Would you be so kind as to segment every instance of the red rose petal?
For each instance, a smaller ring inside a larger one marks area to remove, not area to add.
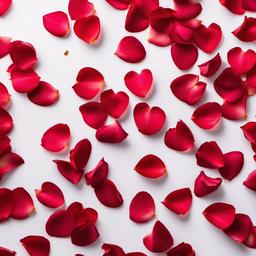
[[[244,156],[242,152],[238,151],[234,151],[224,154],[224,166],[218,169],[222,177],[230,181],[236,177],[238,175],[242,168],[244,163]]]
[[[182,70],[186,70],[190,68],[196,63],[198,56],[198,49],[193,45],[175,44],[173,44],[171,48],[171,55],[174,63],[178,68]]]
[[[11,215],[13,206],[13,198],[12,191],[6,188],[0,188],[0,206],[1,204],[0,212],[0,223],[7,220]],[[1,256],[1,252],[0,254]]]
[[[243,132],[245,137],[250,143],[254,143],[255,145],[256,141],[256,122],[254,122],[250,121],[252,122],[247,122],[245,125],[241,126],[241,128]]]
[[[89,16],[83,16],[76,19],[74,26],[74,31],[78,38],[79,38],[88,44],[95,44],[97,41],[99,37],[101,29],[101,26],[99,18],[95,15],[91,15]]]
[[[170,233],[166,227],[159,221],[157,221],[154,225],[151,234],[148,235],[143,238],[143,242],[146,248],[151,251],[154,252],[164,252],[171,248],[173,244],[173,239]]]
[[[11,147],[10,143],[11,141],[9,137],[7,136],[1,136],[0,139],[0,156],[4,155],[5,154],[10,153],[12,148]]]
[[[183,188],[174,191],[168,194],[162,203],[164,205],[170,210],[176,214],[179,215],[183,215],[187,214],[191,207],[192,203],[192,194],[190,189],[188,188]]]
[[[16,254],[16,252],[3,247],[0,247],[0,255],[5,256],[15,256]]]
[[[198,66],[200,69],[200,74],[203,76],[208,77],[212,76],[217,72],[221,65],[222,61],[219,52],[217,55],[208,61],[203,63]]]
[[[256,191],[256,170],[255,170],[251,172],[243,183],[246,187],[254,191]]]
[[[164,142],[166,146],[170,148],[178,151],[185,152],[192,150],[194,147],[194,141],[195,143],[194,137],[191,131],[187,125],[181,120],[178,122],[177,123],[175,128],[170,128],[166,133],[164,138]]]
[[[147,222],[153,218],[154,218],[155,214],[155,205],[154,201],[152,197],[148,192],[143,191],[138,193],[137,193],[132,200],[130,204],[129,211],[129,216],[131,220],[137,223],[142,223]]]
[[[256,227],[254,227],[256,226],[252,227],[251,232],[248,237],[244,242],[245,245],[250,248],[254,248],[255,250],[256,246]]]
[[[147,135],[152,135],[160,131],[164,125],[164,124],[166,120],[166,115],[164,111],[159,107],[155,106],[151,108],[150,107],[147,103],[138,103],[135,107],[133,113],[135,123],[138,129],[142,134]]]
[[[65,200],[64,201],[64,196],[61,190],[58,186],[51,182],[44,182],[41,187],[41,189],[35,190],[37,199],[44,205],[51,208],[57,208],[64,204]]]
[[[82,98],[87,100],[92,99],[102,90],[105,84],[104,78],[102,74],[97,70],[93,68],[89,67],[85,67],[87,68],[82,68],[79,72],[76,78],[77,82],[73,87],[74,90],[77,95]]]
[[[243,0],[219,0],[220,3],[224,6],[230,11],[235,14],[241,15],[245,13],[245,11],[242,5]]]
[[[218,189],[222,182],[222,179],[220,178],[213,178],[208,176],[203,172],[205,171],[201,171],[201,172],[197,178],[196,178],[194,186],[194,192],[197,197],[203,197],[212,193]]]
[[[111,89],[104,91],[101,93],[100,100],[103,107],[109,115],[116,119],[118,119],[124,114],[128,107],[129,103],[129,97],[125,92],[121,91],[120,91],[116,93]]]
[[[13,120],[11,116],[4,108],[0,107],[0,136],[6,135],[7,134],[12,130],[13,126]]]
[[[146,254],[139,252],[130,252],[132,253],[127,253],[126,256],[148,256]]]
[[[49,256],[50,254],[50,243],[48,239],[42,236],[38,236],[33,235],[29,236],[28,236],[21,239],[20,241],[25,249],[26,249],[27,253],[32,256]]]
[[[8,53],[9,55],[9,51],[11,39],[10,37],[0,37],[0,58],[1,58],[7,55]]]
[[[6,14],[10,7],[12,3],[12,0],[2,0],[0,3],[0,16],[2,16]]]
[[[70,139],[70,130],[67,124],[65,124],[59,123],[49,128],[43,135],[41,140],[41,144],[47,151],[54,152],[58,152],[62,151],[66,148],[68,147],[68,143]]]
[[[256,10],[256,2],[253,0],[243,0],[242,2],[242,6],[245,10],[255,12]]]
[[[196,153],[196,156],[197,164],[200,166],[212,169],[224,167],[224,158],[223,154],[221,150],[215,141],[209,141],[211,142],[206,142],[201,145],[198,149]]]
[[[136,63],[141,61],[145,58],[146,54],[145,48],[144,47],[140,41],[136,38],[132,36],[126,36],[119,42],[118,47],[115,53],[119,58],[127,62],[132,63]]]
[[[246,74],[246,79],[245,83],[247,90],[248,96],[252,96],[256,94],[256,65],[253,69]]]
[[[5,107],[10,101],[10,95],[6,87],[0,82],[0,107]]]
[[[112,143],[117,144],[115,143],[120,143],[126,139],[128,135],[124,129],[122,127],[118,121],[115,121],[115,122],[109,125],[105,125],[97,129],[96,134],[97,135],[95,135],[98,141],[105,143]]]
[[[72,214],[65,210],[59,210],[55,212],[48,218],[45,228],[48,235],[56,237],[66,237],[70,236],[72,231],[73,231],[75,222],[74,221]]]
[[[149,154],[140,159],[140,160],[136,165],[134,168],[139,174],[145,177],[154,179],[159,178],[163,176],[168,172],[164,163],[160,158],[155,155],[151,154]]]
[[[179,255],[186,256],[196,256],[195,252],[190,244],[182,242],[182,243],[176,246],[167,252],[167,256],[181,256]]]
[[[18,155],[12,152],[9,152],[1,156],[0,157],[0,176],[1,176],[7,173],[12,171],[19,166],[24,163],[24,160]]]
[[[18,187],[12,191],[13,199],[13,206],[12,210],[11,217],[15,219],[24,219],[26,218],[34,212],[34,210],[35,210],[33,201],[30,195],[24,188],[20,187]]]
[[[212,204],[205,209],[203,213],[204,217],[213,225],[220,229],[224,230],[231,226],[235,219],[236,214],[235,213],[235,209],[232,205],[225,203],[220,202]]]
[[[103,248],[104,252],[103,256],[126,256],[127,254],[126,255],[122,248],[117,245],[113,244],[109,244],[105,243],[102,246],[102,250]]]
[[[111,180],[107,179],[106,179],[102,181],[100,185],[95,188],[95,193],[99,201],[104,205],[108,207],[115,208],[119,207],[123,204],[123,200],[122,196],[115,185]]]
[[[207,130],[216,128],[220,122],[222,115],[221,107],[218,103],[214,102],[208,102],[198,107],[193,113],[191,118],[193,122],[201,128]]]
[[[208,26],[208,28],[201,24],[201,25],[198,30],[195,31],[194,41],[197,46],[203,51],[207,53],[212,53],[218,46],[219,45],[222,38],[222,31],[220,26],[215,23],[212,23],[212,24]]]
[[[106,0],[110,5],[116,9],[120,10],[124,10],[128,9],[129,6],[132,1],[133,0]]]
[[[175,13],[175,17],[178,19],[185,20],[192,19],[196,17],[201,13],[202,9],[202,7],[200,3],[196,1],[190,0],[174,0]]]
[[[94,5],[90,2],[87,0],[69,0],[68,9],[69,14],[72,20],[75,20],[79,18],[79,17],[86,16],[94,15],[95,13]]]

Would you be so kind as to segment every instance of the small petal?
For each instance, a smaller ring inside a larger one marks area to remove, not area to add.
[[[0,255],[5,256],[15,256],[16,254],[16,252],[6,248],[2,247],[0,247]]]
[[[219,69],[222,63],[222,62],[219,52],[217,55],[208,61],[203,63],[198,66],[200,69],[200,73],[202,76],[209,77],[213,76]]]
[[[247,122],[245,125],[241,126],[241,128],[243,132],[246,139],[251,143],[255,144],[256,142],[256,122],[250,121],[252,122]]]
[[[0,16],[2,16],[6,14],[11,6],[12,2],[12,0],[2,0],[0,3]]]
[[[87,0],[69,0],[68,9],[69,14],[71,19],[74,20],[75,20],[83,16],[90,16],[95,14],[95,11],[93,3],[92,3]]]
[[[7,220],[11,215],[13,206],[13,198],[12,191],[6,188],[0,188],[0,206],[1,204],[0,213],[0,223]],[[1,256],[1,252],[0,250],[0,254]]]
[[[256,170],[255,170],[251,172],[243,183],[246,187],[254,191],[256,191]]]
[[[4,84],[3,85],[0,81],[0,107],[4,107],[7,106],[10,101],[10,95],[7,89]]]
[[[0,58],[1,58],[7,55],[8,53],[9,55],[9,51],[11,39],[10,37],[0,37]]]
[[[179,255],[186,256],[196,256],[195,252],[190,244],[182,242],[182,243],[174,247],[170,250],[167,252],[167,256],[181,256]]]
[[[235,14],[240,15],[244,14],[245,12],[244,7],[243,9],[242,2],[244,1],[240,0],[219,0],[220,3],[224,6],[230,11]]]
[[[0,136],[6,135],[7,134],[12,130],[13,126],[13,120],[11,116],[4,108],[0,107]]]
[[[109,244],[105,243],[102,246],[102,250],[103,248],[104,252],[103,256],[126,256],[126,255],[122,248],[117,245],[113,244]]]
[[[190,0],[181,1],[179,0],[174,0],[175,13],[175,17],[178,19],[183,20],[187,20],[192,19],[196,17],[201,13],[202,9],[202,7],[200,3],[196,1]]]
[[[18,167],[25,162],[24,161],[19,155],[18,155],[12,152],[9,152],[1,156],[0,157],[0,176],[1,176],[12,171]]]

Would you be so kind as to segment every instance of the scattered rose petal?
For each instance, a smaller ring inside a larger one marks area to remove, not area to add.
[[[256,2],[253,0],[243,0],[242,2],[242,6],[245,10],[255,12],[256,10]]]
[[[12,3],[12,0],[2,0],[0,3],[0,16],[1,16],[5,15],[8,11]]]
[[[250,248],[254,248],[255,250],[256,246],[256,227],[254,227],[256,226],[252,227],[251,232],[248,237],[244,242],[245,245]]]
[[[183,1],[178,0],[174,0],[175,13],[175,17],[178,19],[183,20],[187,20],[192,19],[198,16],[201,12],[202,11],[202,7],[200,3],[196,1],[190,0]]]
[[[105,243],[102,246],[102,250],[103,248],[104,252],[103,256],[126,256],[125,252],[123,250],[120,246],[113,244],[109,244]]]
[[[181,256],[179,255],[186,256],[196,256],[195,252],[190,244],[182,242],[182,243],[172,248],[167,252],[167,256]]]
[[[11,116],[4,108],[0,107],[0,136],[6,135],[7,134],[12,130],[13,126],[13,120]]]
[[[11,39],[10,37],[0,37],[0,58],[1,58],[7,55],[8,53],[9,55],[9,51]]]
[[[254,191],[256,191],[256,170],[255,170],[251,172],[243,183],[246,187]]]
[[[157,46],[162,47],[168,46],[171,45],[172,41],[171,37],[167,34],[163,33],[157,31],[151,27],[149,29],[149,35],[148,42]]]
[[[255,144],[256,142],[256,122],[250,121],[249,123],[248,121],[245,125],[241,126],[241,128],[243,132],[246,139],[251,143]]]
[[[0,206],[1,204],[0,213],[0,223],[7,220],[11,215],[13,206],[13,198],[12,191],[10,189],[4,188],[0,188]],[[1,252],[0,254],[1,256]]]
[[[12,171],[25,162],[24,161],[19,155],[18,155],[12,152],[9,152],[1,156],[0,157],[0,176],[1,176]]]
[[[74,20],[78,19],[79,17],[86,16],[94,15],[95,13],[94,5],[90,2],[87,0],[69,0],[68,9],[69,14],[71,19]]]
[[[2,247],[0,247],[0,255],[5,256],[15,256],[16,254],[16,252],[6,248]]]
[[[4,155],[11,152],[11,148],[12,150],[11,146],[10,142],[11,142],[10,138],[7,136],[1,136],[0,139],[0,156]]]
[[[256,94],[256,65],[253,69],[246,74],[246,79],[245,83],[247,90],[248,96],[252,96]]]
[[[235,14],[240,15],[244,14],[245,12],[244,7],[243,9],[242,2],[244,1],[238,0],[219,0],[220,3],[224,6],[230,11]]]
[[[208,61],[203,63],[198,66],[200,69],[200,73],[202,76],[209,77],[213,76],[219,69],[221,65],[222,61],[219,52],[217,55]]]

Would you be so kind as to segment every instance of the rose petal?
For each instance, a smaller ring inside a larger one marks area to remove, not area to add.
[[[244,10],[255,12],[256,10],[256,2],[253,0],[243,0],[242,3],[242,8],[246,9]]]
[[[4,108],[0,107],[0,136],[6,135],[7,134],[12,130],[13,126],[13,120],[11,116]]]
[[[200,73],[202,76],[209,77],[213,76],[218,70],[220,67],[222,63],[222,62],[219,52],[217,55],[208,61],[203,63],[197,66],[200,68]]]
[[[5,15],[8,11],[12,3],[12,0],[2,0],[0,4],[0,16],[1,16]]]
[[[201,13],[202,9],[202,7],[200,3],[196,1],[190,0],[174,0],[175,14],[175,16],[177,19],[184,20],[192,19],[196,17]]]
[[[102,250],[103,248],[104,252],[103,256],[126,256],[126,255],[122,248],[114,244],[109,244],[105,243],[102,246]]]
[[[195,252],[190,244],[182,242],[182,243],[174,247],[170,250],[167,252],[167,256],[181,256],[179,255],[186,256],[196,256]]]
[[[4,188],[0,188],[0,206],[1,204],[0,213],[0,223],[7,220],[11,215],[13,206],[13,198],[12,191],[10,189]],[[1,256],[1,252],[0,254]]]
[[[115,53],[119,58],[127,62],[132,63],[137,63],[141,61],[145,58],[146,54],[145,48],[144,47],[140,41],[136,38],[132,36],[126,36],[119,42],[118,47]]]
[[[139,252],[130,252],[132,253],[127,253],[126,256],[148,256],[146,254]]]
[[[9,137],[7,136],[1,136],[0,139],[0,156],[4,155],[5,154],[10,153],[12,148],[11,147],[10,143],[11,141]]]
[[[164,124],[166,120],[166,115],[164,111],[159,107],[155,106],[151,108],[150,107],[147,103],[143,102],[142,103],[138,103],[135,107],[133,113],[135,123],[138,129],[142,134],[147,135],[152,135],[160,131],[164,125]]]
[[[245,11],[243,7],[242,8],[242,4],[243,0],[219,0],[220,3],[224,6],[230,11],[235,14],[241,15],[245,13]]]
[[[251,172],[243,183],[246,187],[254,191],[256,191],[256,170],[255,170]]]
[[[245,83],[247,90],[248,96],[252,96],[256,94],[256,65],[253,69],[246,74],[246,79]]]
[[[94,15],[95,13],[95,11],[93,3],[92,3],[87,0],[69,0],[68,9],[69,14],[71,19],[74,20],[78,19],[79,17],[86,16]]]
[[[16,255],[16,252],[3,247],[0,247],[0,255],[5,256],[12,256]]]
[[[8,53],[9,55],[9,51],[11,39],[10,37],[2,37],[4,36],[0,37],[0,58],[1,58],[7,55]]]
[[[244,242],[245,245],[250,248],[254,248],[255,250],[256,246],[256,227],[254,227],[256,226],[252,227],[251,232],[248,237]]]
[[[154,226],[151,233],[143,238],[143,242],[146,248],[151,251],[154,252],[164,252],[171,248],[173,244],[173,239],[170,233],[166,227],[159,221],[157,221],[154,225]]]
[[[0,107],[5,107],[10,101],[10,95],[6,87],[0,82]]]
[[[243,132],[245,137],[250,143],[254,143],[255,145],[256,141],[256,122],[250,121],[252,122],[247,122],[245,125],[241,126],[241,128]]]
[[[54,152],[58,152],[62,151],[66,148],[68,147],[68,143],[70,139],[70,130],[67,124],[65,124],[59,123],[49,128],[43,135],[41,140],[41,144],[47,151]]]
[[[12,152],[9,152],[5,154],[1,156],[0,157],[0,176],[1,176],[12,171],[25,162],[24,161],[19,155],[18,155]]]

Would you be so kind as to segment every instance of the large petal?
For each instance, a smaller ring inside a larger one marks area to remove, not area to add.
[[[203,63],[197,66],[200,68],[200,74],[203,76],[208,77],[212,76],[217,72],[220,67],[222,63],[222,62],[219,52],[216,56],[206,62]]]
[[[93,3],[92,3],[87,0],[69,0],[68,9],[69,14],[71,19],[74,20],[78,19],[79,17],[86,16],[94,15],[95,13],[95,11]]]
[[[7,134],[12,130],[13,126],[13,120],[11,116],[4,108],[0,107],[0,136],[6,135]]]
[[[0,213],[0,223],[7,220],[11,215],[13,206],[13,198],[12,191],[10,189],[4,188],[0,188],[0,206],[1,204]],[[1,256],[1,252],[0,254]]]

